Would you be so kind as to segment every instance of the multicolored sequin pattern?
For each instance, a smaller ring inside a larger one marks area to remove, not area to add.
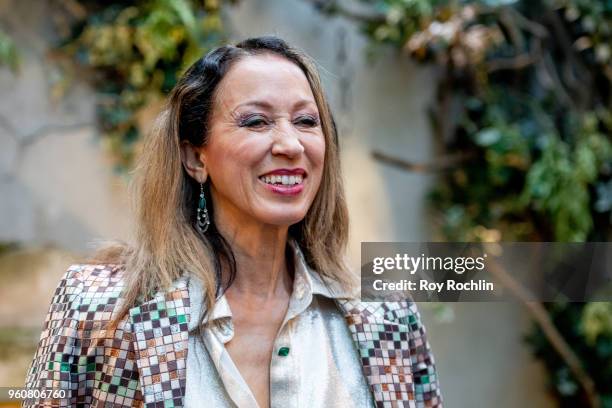
[[[135,346],[137,353],[137,363],[141,377],[140,381],[143,391],[145,407],[182,407],[186,384],[186,358],[188,339],[188,325],[190,313],[187,281],[182,279],[177,281],[172,289],[164,294],[160,294],[151,300],[131,309],[129,313],[136,339]]]
[[[364,303],[357,301],[341,301],[340,306],[345,312],[349,328],[358,347],[365,375],[372,390],[377,407],[406,407],[417,408],[442,407],[442,400],[433,356],[415,303],[406,301],[378,303]]]
[[[142,406],[138,371],[136,363],[132,330],[128,322],[123,321],[111,336],[100,330],[111,318],[113,312],[121,301],[120,294],[123,287],[122,275],[117,267],[105,265],[73,265],[67,271],[56,290],[46,317],[38,348],[26,377],[26,387],[30,389],[60,391],[65,393],[66,399],[27,400],[22,406],[53,407],[97,407],[101,406],[134,407]],[[94,343],[98,336],[103,339],[96,347]]]
[[[154,298],[131,309],[114,333],[106,333],[102,328],[113,316],[122,300],[120,296],[123,288],[123,269],[110,265],[72,265],[57,288],[45,321],[37,351],[27,375],[26,387],[36,389],[44,388],[69,391],[65,399],[27,401],[23,406],[62,407],[66,406],[89,407],[182,407],[186,383],[186,361],[190,312],[187,279],[178,279],[169,290],[156,294]],[[365,375],[370,385],[377,407],[443,407],[432,354],[415,304],[410,302],[367,303],[341,300],[339,305],[346,315],[348,325],[359,350]],[[103,341],[96,347],[93,342],[98,334]]]

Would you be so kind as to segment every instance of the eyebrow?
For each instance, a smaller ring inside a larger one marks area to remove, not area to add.
[[[273,105],[266,101],[262,100],[251,100],[253,101],[248,101],[240,104],[235,107],[233,111],[235,112],[238,108],[246,106],[254,106],[269,110],[273,109]],[[316,104],[313,100],[307,99],[302,99],[293,104],[293,109],[298,109],[303,107],[307,105],[314,105],[316,108]]]

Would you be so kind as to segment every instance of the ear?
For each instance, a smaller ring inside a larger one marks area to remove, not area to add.
[[[187,173],[199,183],[203,183],[207,180],[208,175],[205,163],[205,158],[203,148],[194,146],[187,141],[182,141],[180,146],[181,150],[181,161]]]

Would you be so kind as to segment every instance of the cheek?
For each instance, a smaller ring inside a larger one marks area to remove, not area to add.
[[[315,172],[322,173],[323,168],[326,148],[325,141],[322,135],[321,137],[305,142],[304,143],[305,152],[312,167]]]
[[[224,179],[242,176],[244,177],[246,173],[252,172],[252,170],[265,156],[267,148],[262,142],[253,139],[239,143],[231,143],[227,142],[221,143],[211,144],[207,150],[207,155],[209,166],[209,172],[212,179]]]

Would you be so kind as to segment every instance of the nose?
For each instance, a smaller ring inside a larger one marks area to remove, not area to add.
[[[304,152],[304,148],[300,140],[298,132],[290,125],[279,128],[277,132],[275,132],[272,148],[272,155],[283,155],[290,158],[296,158]]]

